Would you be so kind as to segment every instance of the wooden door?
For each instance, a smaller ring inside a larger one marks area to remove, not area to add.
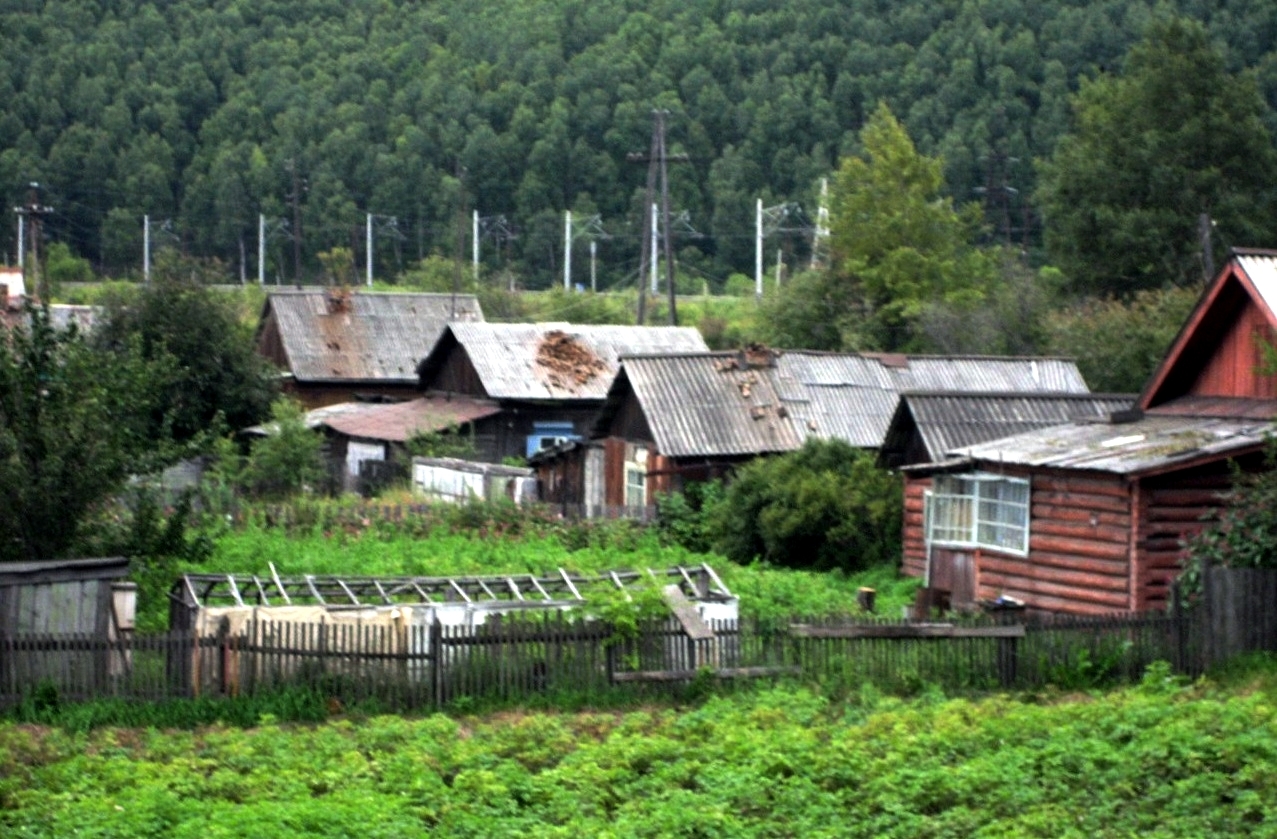
[[[971,550],[933,546],[931,549],[929,586],[934,589],[946,590],[950,592],[950,603],[954,609],[972,608],[975,604],[976,580],[976,570],[974,554]]]

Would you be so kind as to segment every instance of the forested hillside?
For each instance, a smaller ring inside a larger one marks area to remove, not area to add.
[[[855,149],[859,130],[880,101],[887,102],[923,153],[944,158],[945,191],[957,201],[984,200],[990,240],[1041,243],[1041,218],[1032,206],[1036,160],[1047,156],[1070,123],[1068,97],[1082,79],[1116,67],[1157,10],[1172,8],[1205,24],[1231,71],[1253,67],[1270,111],[1277,98],[1277,5],[1263,0],[1032,3],[1021,0],[679,0],[493,0],[479,4],[454,0],[175,0],[171,2],[6,0],[0,8],[0,189],[10,207],[27,201],[27,182],[40,182],[49,235],[111,275],[138,270],[143,215],[171,223],[171,235],[192,255],[255,265],[258,214],[269,219],[271,277],[296,278],[293,234],[299,233],[303,275],[318,270],[318,253],[339,246],[362,252],[366,213],[377,215],[379,272],[389,273],[434,251],[450,255],[469,242],[469,211],[505,217],[517,238],[484,242],[486,262],[516,269],[527,286],[547,285],[556,276],[564,209],[601,216],[600,285],[618,284],[634,271],[646,166],[626,159],[650,148],[653,107],[668,109],[669,149],[691,158],[670,168],[674,212],[687,211],[681,261],[717,282],[733,270],[752,273],[754,202],[799,201],[813,216],[819,180]],[[787,244],[800,256],[807,246],[796,233]]]

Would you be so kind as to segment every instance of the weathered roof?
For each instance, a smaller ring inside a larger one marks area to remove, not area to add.
[[[441,367],[447,354],[458,346],[464,351],[490,398],[520,400],[603,400],[617,372],[620,356],[641,353],[705,351],[707,347],[699,332],[693,327],[670,327],[610,325],[455,323],[449,325],[419,367],[422,386],[429,389],[432,376]]]
[[[49,560],[8,563],[0,563],[0,586],[6,586],[94,579],[116,579],[128,575],[129,561],[127,557],[96,558]]]
[[[843,440],[859,448],[881,447],[901,391],[921,388],[954,391],[1010,390],[1086,394],[1086,385],[1073,362],[1052,358],[894,356],[802,351],[764,352],[770,357],[750,359],[748,353],[701,353],[627,357],[594,432],[603,434],[629,386],[639,401],[659,452],[672,457],[750,454],[787,451],[800,447],[808,437]]]
[[[942,393],[903,393],[888,433],[887,445],[902,448],[907,441],[901,438],[911,421],[921,438],[930,460],[939,460],[948,452],[964,447],[1086,418],[1106,419],[1113,413],[1130,409],[1137,398],[1135,394],[1117,394],[965,393],[946,392]]]
[[[1270,312],[1277,316],[1277,251],[1253,250],[1238,249],[1235,257],[1239,265],[1249,279]]]
[[[403,443],[417,433],[442,431],[500,413],[500,408],[495,403],[458,396],[451,398],[427,397],[403,402],[378,404],[358,404],[356,408],[326,415],[317,424],[349,437]]]
[[[1260,421],[1147,415],[1130,423],[1073,422],[956,450],[950,454],[973,462],[1097,471],[1126,475],[1156,472],[1200,461],[1208,461],[1262,448],[1275,429],[1273,423]]]
[[[1269,420],[1277,418],[1277,400],[1256,398],[1198,395],[1186,395],[1149,409],[1150,414],[1166,415]]]
[[[391,382],[415,384],[417,363],[432,348],[448,321],[482,321],[483,315],[475,295],[461,294],[336,292],[329,289],[301,289],[271,292],[263,310],[262,324],[273,314],[292,376],[299,382]]]

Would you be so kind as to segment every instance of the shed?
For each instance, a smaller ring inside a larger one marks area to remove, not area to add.
[[[448,322],[483,321],[483,314],[476,296],[467,294],[389,293],[363,293],[346,289],[302,288],[272,292],[264,305],[257,331],[257,351],[284,371],[286,388],[309,409],[376,396],[408,400],[416,395],[416,366],[437,340]]]
[[[1237,250],[1205,292],[1133,409],[1102,420],[1078,420],[1001,439],[950,449],[940,461],[907,467],[904,571],[926,577],[934,587],[951,589],[954,601],[970,603],[1008,594],[1037,609],[1078,614],[1153,609],[1167,603],[1170,582],[1179,574],[1184,540],[1204,528],[1234,479],[1235,469],[1265,469],[1264,452],[1277,416],[1277,376],[1263,360],[1277,330],[1277,251]]]
[[[445,458],[414,457],[412,463],[412,485],[414,493],[431,499],[459,503],[475,500],[484,501],[508,500],[518,504],[532,503],[538,499],[535,473],[529,468]]]
[[[130,568],[126,557],[0,563],[0,650],[0,694],[11,694],[14,687],[49,681],[61,690],[74,691],[86,685],[102,684],[125,663],[109,653],[109,643],[133,632],[136,601],[136,585],[123,580]],[[22,650],[4,649],[4,644],[22,640]],[[72,639],[91,642],[76,649],[67,643]]]

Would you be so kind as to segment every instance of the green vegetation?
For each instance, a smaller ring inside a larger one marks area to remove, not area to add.
[[[157,398],[156,387],[172,370],[168,364],[147,362],[133,340],[112,356],[91,348],[78,332],[58,330],[51,324],[47,308],[28,305],[21,316],[22,322],[7,330],[0,340],[0,534],[0,561],[23,561],[63,557],[77,544],[83,522],[122,488],[127,478],[163,464],[166,451],[164,440],[150,437],[148,423]]]
[[[250,731],[217,725],[190,731],[102,729],[85,734],[0,722],[0,833],[25,839],[83,834],[107,837],[342,837],[601,836],[632,837],[1027,837],[1139,836],[1178,837],[1269,835],[1275,827],[1277,723],[1271,675],[1232,689],[1205,682],[1186,687],[1155,666],[1139,686],[1103,695],[1037,702],[1000,697],[949,700],[934,691],[910,702],[885,697],[869,686],[845,702],[798,689],[765,689],[684,708],[575,713],[505,713],[493,717],[339,720],[312,727],[281,725],[268,714]]]
[[[809,440],[802,449],[789,454],[752,461],[739,469],[719,502],[712,504],[707,529],[714,548],[737,562],[748,562],[757,557],[774,564],[797,568],[852,572],[894,562],[899,558],[903,504],[900,477],[876,466],[876,456],[837,440]]]
[[[0,117],[0,181],[8,207],[25,202],[28,181],[42,183],[50,234],[107,276],[138,272],[145,214],[153,222],[152,246],[175,245],[198,257],[219,259],[227,280],[253,274],[258,214],[269,220],[268,277],[272,282],[319,277],[322,254],[346,249],[360,268],[364,214],[377,214],[377,277],[392,277],[434,254],[451,257],[464,248],[470,211],[505,216],[514,235],[482,241],[484,283],[502,287],[512,273],[525,288],[545,288],[562,277],[562,211],[601,216],[609,238],[599,240],[601,287],[634,286],[645,172],[626,156],[649,149],[652,107],[669,109],[669,149],[693,160],[670,168],[672,204],[689,213],[692,229],[677,241],[681,265],[694,266],[716,291],[734,272],[752,277],[754,201],[799,201],[813,214],[819,182],[859,149],[856,136],[882,101],[888,103],[923,154],[943,161],[944,193],[959,203],[982,200],[992,242],[1038,245],[1041,229],[1029,200],[1038,183],[1033,161],[1049,158],[1070,125],[1070,98],[1082,81],[1117,66],[1153,21],[1178,13],[1197,16],[1230,74],[1247,67],[1270,102],[1277,83],[1271,32],[1277,15],[1271,4],[1239,0],[1207,4],[1137,0],[1056,3],[797,0],[784,5],[696,2],[635,4],[612,0],[498,0],[479,8],[458,0],[426,3],[310,0],[153,4],[124,0],[98,5],[14,4],[0,22],[5,48]],[[804,237],[784,234],[776,239],[791,267],[806,258]],[[1250,233],[1221,218],[1220,242],[1239,243]],[[1203,76],[1200,87],[1217,92],[1211,118],[1234,100]],[[283,219],[301,239],[298,264]],[[589,261],[583,238],[573,264]],[[79,272],[59,258],[59,277]],[[1272,129],[1273,111],[1257,112]],[[1186,74],[1211,68],[1184,64]]]
[[[1060,139],[1050,160],[1043,165],[1041,198],[1050,255],[1082,291],[1104,294],[1129,294],[1137,290],[1191,284],[1203,278],[1199,216],[1206,213],[1219,228],[1214,240],[1230,246],[1251,242],[1269,243],[1277,218],[1277,152],[1264,118],[1272,116],[1252,75],[1231,73],[1225,56],[1204,25],[1184,18],[1154,21],[1146,37],[1127,55],[1121,75],[1102,75],[1084,84],[1075,99],[1076,127]]]

